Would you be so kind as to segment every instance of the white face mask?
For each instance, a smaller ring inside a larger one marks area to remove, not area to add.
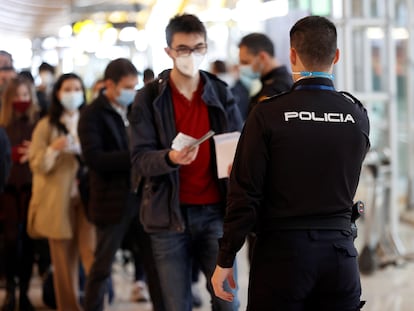
[[[75,92],[63,92],[60,100],[64,108],[69,111],[74,111],[79,108],[79,106],[83,103],[84,99],[83,96],[83,92],[79,91],[75,91]]]
[[[198,72],[200,66],[204,59],[204,55],[199,55],[192,53],[190,55],[186,56],[178,56],[176,59],[176,66],[179,71],[183,74],[190,77],[194,77]]]

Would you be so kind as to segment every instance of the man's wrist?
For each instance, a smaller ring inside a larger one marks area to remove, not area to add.
[[[165,158],[168,165],[172,167],[178,167],[179,165],[173,162],[170,157],[170,153],[173,151],[171,149],[170,151],[166,153]]]

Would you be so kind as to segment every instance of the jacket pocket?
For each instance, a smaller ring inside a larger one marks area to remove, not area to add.
[[[142,194],[140,208],[140,219],[142,224],[147,232],[151,232],[162,231],[168,229],[171,223],[170,214],[170,197],[171,199],[169,182],[167,177],[160,176],[158,177],[146,177],[142,189]]]

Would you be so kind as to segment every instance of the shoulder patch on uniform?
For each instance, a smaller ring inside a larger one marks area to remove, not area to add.
[[[343,96],[349,100],[354,104],[356,104],[362,107],[363,107],[363,105],[356,97],[349,93],[344,91],[339,91],[339,93],[343,95]]]
[[[260,97],[258,103],[262,103],[272,101],[270,100],[276,99],[290,93],[290,91],[286,91],[275,95],[269,96],[264,96]]]

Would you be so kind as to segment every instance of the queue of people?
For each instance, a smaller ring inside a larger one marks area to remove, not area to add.
[[[225,68],[213,73],[199,69],[208,49],[206,28],[196,15],[182,14],[171,18],[166,28],[166,52],[174,65],[154,77],[152,70],[145,70],[145,86],[137,91],[138,71],[130,60],[123,58],[112,60],[105,69],[100,84],[88,104],[83,79],[75,73],[60,74],[53,83],[48,73],[43,91],[50,90],[50,101],[40,108],[33,81],[15,73],[1,87],[0,127],[0,221],[5,244],[4,268],[6,283],[6,297],[1,310],[35,310],[27,295],[35,259],[35,240],[47,239],[53,273],[53,285],[57,311],[104,311],[114,258],[129,231],[135,253],[137,291],[144,291],[147,285],[154,311],[191,311],[194,305],[192,288],[195,266],[205,275],[212,311],[239,311],[236,254],[248,236],[258,238],[250,252],[251,268],[247,311],[286,310],[360,310],[362,304],[358,269],[351,231],[350,214],[363,160],[369,146],[369,124],[366,111],[360,102],[350,94],[335,91],[332,70],[339,58],[335,26],[326,18],[311,15],[300,20],[291,28],[290,60],[292,73],[276,59],[272,41],[265,34],[253,33],[242,38],[239,45],[239,68],[235,80],[224,79]],[[240,131],[241,135],[229,178],[218,178],[214,138],[195,145],[188,143],[177,145],[176,138],[183,134],[198,139],[211,130],[217,135]],[[11,55],[0,52],[0,66],[8,70],[12,67]],[[85,274],[84,298],[80,298],[80,270]],[[251,93],[252,81],[260,79],[261,87]],[[346,282],[340,282],[333,276],[338,270]],[[237,80],[244,91],[236,91]],[[352,146],[352,152],[339,146]],[[14,291],[19,285],[19,299]]]

